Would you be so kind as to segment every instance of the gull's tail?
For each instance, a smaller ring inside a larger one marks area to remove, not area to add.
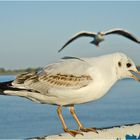
[[[99,47],[99,43],[101,43],[95,40],[93,40],[89,43],[96,45],[94,46]]]
[[[7,81],[7,82],[0,82],[0,95],[10,95],[10,94],[8,94],[10,92],[10,93],[12,92],[14,93],[19,91],[23,91],[23,89],[17,88],[16,87],[13,87],[12,82],[13,82],[13,80],[10,81]],[[24,90],[24,91],[26,91]],[[12,94],[11,94],[12,95]],[[14,94],[13,95],[14,95]],[[15,95],[16,95],[16,94]]]
[[[2,82],[0,82],[0,95],[4,95],[15,96],[23,97],[35,102],[39,103],[43,103],[44,102],[40,102],[40,93],[37,91],[30,89],[23,88],[17,87],[12,84],[13,83],[13,79],[12,81]]]
[[[14,81],[8,81],[6,82],[0,82],[0,95],[6,95],[5,92],[7,90],[14,90],[14,88],[12,88],[12,82]]]

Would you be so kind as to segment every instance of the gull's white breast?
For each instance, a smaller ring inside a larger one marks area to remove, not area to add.
[[[100,98],[105,95],[110,88],[114,85],[117,80],[116,71],[113,59],[117,54],[115,55],[108,55],[95,58],[84,58],[80,59],[76,58],[72,58],[56,63],[50,65],[45,68],[43,72],[43,73],[36,74],[38,73],[32,73],[20,75],[17,78],[13,83],[13,86],[17,88],[28,89],[27,92],[23,90],[19,91],[17,91],[14,94],[21,96],[26,96],[26,98],[42,103],[55,104],[60,105],[64,105],[77,104],[84,103],[99,99]],[[8,94],[13,94],[13,91],[4,91],[7,92],[11,92]]]

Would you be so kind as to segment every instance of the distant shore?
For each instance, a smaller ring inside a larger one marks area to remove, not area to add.
[[[3,68],[0,68],[0,75],[14,75],[21,74],[27,72],[33,72],[38,70],[42,68],[31,68],[21,69],[17,69],[11,70],[9,69],[7,70]]]
[[[32,72],[40,70],[42,68],[38,67],[40,68],[30,68],[22,69],[8,70],[10,69],[7,70],[3,68],[0,68],[0,75],[14,75],[21,74],[27,72]],[[137,66],[137,68],[140,72],[140,66]]]

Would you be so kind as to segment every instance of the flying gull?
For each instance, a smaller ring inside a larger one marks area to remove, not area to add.
[[[86,58],[75,58],[70,57],[49,65],[41,71],[34,72],[21,74],[17,76],[15,80],[6,82],[0,83],[0,89],[1,95],[7,95],[18,96],[26,98],[38,103],[45,104],[58,105],[57,112],[63,127],[64,131],[68,133],[73,136],[79,134],[83,135],[82,131],[87,132],[91,131],[97,133],[96,128],[85,128],[78,118],[76,114],[74,109],[74,105],[79,104],[85,103],[97,100],[105,95],[118,80],[126,78],[132,78],[138,81],[140,81],[134,74],[135,73],[140,74],[135,65],[133,61],[126,55],[122,53],[115,53],[96,57]],[[79,130],[71,130],[68,128],[62,115],[62,107],[69,107],[72,115],[78,126]]]
[[[91,37],[95,39],[93,40],[89,43],[96,45],[98,47],[99,47],[99,43],[103,41],[104,41],[104,39],[106,35],[115,34],[121,35],[139,44],[140,44],[140,40],[139,40],[133,35],[129,32],[123,29],[118,28],[114,28],[114,29],[109,30],[105,32],[97,32],[99,33],[93,32],[89,32],[85,31],[79,32],[77,33],[66,42],[61,48],[58,52],[62,51],[66,46],[70,44],[70,43],[78,38],[83,37]]]

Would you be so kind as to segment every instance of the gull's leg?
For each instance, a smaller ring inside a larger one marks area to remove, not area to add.
[[[66,124],[62,115],[62,107],[60,106],[58,106],[57,111],[59,117],[63,127],[64,131],[68,133],[73,136],[76,136],[78,134],[84,135],[80,132],[75,130],[69,130],[67,126],[66,125]]]
[[[92,131],[96,133],[98,133],[96,130],[96,128],[86,128],[82,125],[77,116],[74,109],[74,106],[71,106],[70,109],[70,111],[73,117],[77,123],[79,127],[80,130],[84,132],[87,132]]]

